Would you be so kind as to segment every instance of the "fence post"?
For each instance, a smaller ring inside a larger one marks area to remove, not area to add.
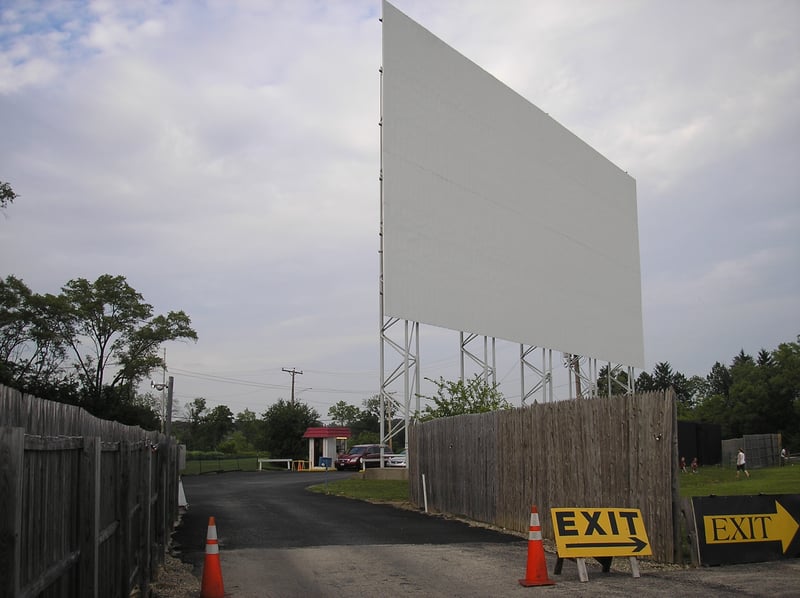
[[[674,391],[670,390],[666,395],[665,398],[669,397],[672,404],[672,436],[671,440],[672,450],[670,474],[672,481],[671,485],[672,497],[673,552],[672,557],[674,563],[683,563],[682,549],[680,491],[679,455],[678,440],[677,407],[677,399]]]
[[[141,577],[142,581],[141,590],[143,596],[149,596],[149,583],[152,576],[152,527],[153,523],[152,512],[152,487],[153,465],[153,450],[149,440],[145,443],[146,467],[146,477],[144,492],[143,516],[145,528],[144,537],[144,543],[141,567],[143,575]]]
[[[149,467],[150,451],[149,442],[139,441],[135,449],[137,468],[137,476],[136,483],[138,506],[138,528],[132,531],[136,549],[137,582],[144,596],[149,595],[149,568],[148,553],[149,533],[148,529],[149,521]]]
[[[0,512],[0,596],[18,596],[20,588],[20,550],[22,507],[22,479],[24,463],[24,429],[16,427],[0,427],[0,496],[7,497],[7,502]]]
[[[130,498],[131,476],[131,452],[130,441],[119,441],[119,467],[120,482],[118,490],[118,501],[119,509],[118,518],[120,523],[119,534],[119,552],[121,573],[120,588],[120,596],[124,597],[130,595],[130,584],[132,564],[131,551],[131,515]]]
[[[159,440],[157,453],[158,473],[157,503],[156,534],[156,565],[155,570],[165,562],[165,552],[168,539],[167,521],[168,511],[168,491],[167,469],[169,455],[168,448],[168,443],[163,435]]]
[[[99,589],[98,585],[99,545],[98,538],[100,523],[100,486],[101,446],[100,439],[96,437],[84,437],[80,477],[79,502],[81,515],[80,538],[80,577],[81,595],[86,597],[97,598]]]

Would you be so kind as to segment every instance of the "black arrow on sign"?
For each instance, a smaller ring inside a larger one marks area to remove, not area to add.
[[[587,543],[577,543],[565,544],[566,548],[602,548],[635,547],[633,552],[639,552],[647,546],[647,543],[636,537],[630,537],[631,542],[609,542]]]

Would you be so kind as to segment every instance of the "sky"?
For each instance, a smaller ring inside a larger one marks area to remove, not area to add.
[[[175,377],[175,399],[182,406],[201,396],[210,405],[260,413],[291,394],[291,369],[297,369],[295,395],[329,422],[328,407],[341,400],[358,406],[379,391],[378,231],[379,219],[381,8],[379,0],[37,1],[1,0],[0,13],[0,180],[10,183],[20,197],[0,215],[0,276],[16,275],[37,293],[57,293],[68,280],[121,274],[159,314],[181,309],[189,315],[200,340],[166,344],[168,374]],[[729,363],[740,350],[753,354],[797,339],[800,326],[800,4],[794,0],[625,1],[528,0],[397,0],[394,6],[547,113],[637,180],[646,369],[665,360],[685,376],[706,375],[715,362]],[[458,333],[422,325],[420,336],[422,377],[456,379],[459,374]],[[506,398],[519,404],[518,345],[498,341],[497,379]],[[557,353],[555,398],[569,394]]]

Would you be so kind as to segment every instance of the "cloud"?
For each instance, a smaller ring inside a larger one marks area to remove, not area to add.
[[[192,317],[200,342],[168,348],[168,360],[175,369],[220,374],[244,371],[270,385],[261,395],[187,378],[179,393],[212,395],[217,402],[241,391],[238,406],[263,405],[289,386],[280,367],[306,368],[306,386],[329,389],[305,393],[320,406],[340,399],[360,401],[360,393],[377,385],[378,276],[380,3],[376,0],[345,2],[148,2],[10,2],[0,8],[0,179],[10,181],[22,196],[0,221],[0,265],[39,292],[56,292],[68,279],[120,273],[161,313],[182,308]],[[396,6],[562,123],[637,179],[647,358],[666,361],[690,376],[729,358],[742,347],[772,347],[795,336],[798,283],[800,207],[800,112],[800,43],[795,26],[800,10],[793,2],[508,2],[398,0]],[[427,377],[458,376],[458,335],[424,328],[421,364]],[[509,372],[518,348],[511,345],[497,369]],[[510,396],[520,394],[513,374],[506,379]]]

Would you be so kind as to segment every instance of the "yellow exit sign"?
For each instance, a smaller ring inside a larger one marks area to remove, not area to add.
[[[727,544],[763,542],[780,542],[785,554],[800,526],[792,516],[779,502],[775,501],[775,512],[767,513],[752,513],[707,515],[703,517],[705,532],[705,540],[707,544]]]
[[[652,555],[652,550],[646,532],[640,509],[612,508],[552,508],[551,513],[559,558],[634,556]]]

